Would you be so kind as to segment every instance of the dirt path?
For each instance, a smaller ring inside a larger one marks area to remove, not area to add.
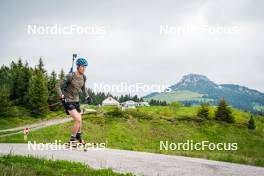
[[[74,120],[70,117],[66,117],[68,118],[58,118],[49,120],[45,120],[40,122],[28,125],[25,125],[13,128],[1,130],[0,129],[0,133],[8,133],[6,134],[0,134],[0,138],[1,137],[11,136],[16,134],[23,133],[23,131],[25,128],[29,128],[30,130],[31,131],[43,128],[49,126],[65,123]],[[87,114],[96,113],[96,110],[92,109],[84,108],[83,112],[80,114]]]
[[[33,124],[20,126],[18,127],[8,129],[0,130],[0,133],[5,132],[11,132],[9,133],[0,135],[0,137],[11,136],[16,134],[23,133],[23,131],[25,128],[29,128],[30,130],[31,131],[47,127],[48,126],[50,126],[64,123],[74,120],[70,117],[68,118],[62,118],[47,120],[37,123]]]

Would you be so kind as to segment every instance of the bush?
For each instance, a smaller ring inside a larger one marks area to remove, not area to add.
[[[234,123],[235,121],[233,114],[232,116],[232,112],[231,110],[228,106],[228,105],[224,99],[221,99],[218,104],[217,111],[216,109],[215,116],[217,120],[219,120],[224,121],[230,123]]]
[[[175,114],[179,108],[183,106],[180,102],[173,102],[169,104],[169,107]]]
[[[256,127],[254,119],[252,115],[251,114],[250,120],[248,122],[248,129],[255,129]]]
[[[130,115],[135,118],[140,119],[145,119],[149,120],[153,119],[153,116],[150,114],[143,112],[138,111],[138,109],[134,110],[135,109],[132,109],[127,111],[129,115]]]
[[[197,113],[197,116],[201,118],[209,119],[209,105],[207,104],[201,104],[201,105]]]
[[[128,118],[128,114],[124,111],[121,110],[117,107],[115,107],[112,111],[108,112],[107,111],[107,115],[112,117],[119,118]]]

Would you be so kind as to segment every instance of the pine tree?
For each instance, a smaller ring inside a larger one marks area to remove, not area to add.
[[[234,123],[235,121],[233,114],[232,116],[232,112],[231,110],[228,106],[228,105],[224,99],[221,99],[218,104],[217,111],[216,109],[215,116],[217,120],[219,120],[224,121],[230,123]]]
[[[48,89],[49,95],[48,102],[49,104],[53,104],[57,102],[58,100],[57,94],[55,90],[55,86],[57,82],[57,75],[55,71],[52,71],[51,74],[48,79]],[[53,110],[57,110],[58,108],[58,106],[51,106],[50,109]]]
[[[11,100],[15,102],[16,103],[19,96],[18,93],[18,88],[17,90],[18,85],[18,81],[19,71],[18,72],[19,68],[17,63],[16,65],[16,63],[12,61],[11,64],[11,72],[10,70],[11,74],[12,82],[10,94]]]
[[[3,85],[7,88],[5,89],[9,89],[10,91],[12,84],[12,79],[11,72],[9,68],[9,67],[3,65],[2,67],[1,65],[0,72],[0,85]]]
[[[209,119],[209,105],[207,104],[201,104],[199,109],[197,113],[197,116],[201,118]]]
[[[22,70],[21,74],[21,78],[22,82],[20,86],[20,96],[21,96],[19,100],[20,100],[19,103],[23,105],[24,103],[24,105],[28,103],[29,97],[28,90],[29,90],[31,74],[32,74],[30,69],[28,65],[28,63],[26,63]]]
[[[61,69],[59,76],[59,80],[63,80],[65,77],[65,73],[63,69]]]
[[[256,127],[254,119],[252,115],[251,114],[250,120],[248,122],[248,129],[255,129]]]
[[[153,105],[156,106],[154,105],[161,106],[166,106],[167,104],[167,102],[165,101],[161,101],[153,99],[152,98],[149,102],[149,105]],[[180,104],[177,105],[182,106]]]
[[[50,77],[49,75],[48,84],[48,90],[50,94],[51,92],[54,93],[52,92],[56,93],[54,90],[55,86],[57,82],[57,75],[55,71],[52,71]]]
[[[13,62],[11,64],[10,75],[11,73],[10,81],[11,79],[11,85],[10,90],[11,88],[10,95],[11,99],[18,105],[25,105],[28,101],[28,94],[29,82],[31,75],[31,73],[30,68],[29,68],[27,63],[26,62],[25,66],[20,58],[17,63]]]
[[[9,109],[11,105],[11,103],[9,99],[9,94],[10,94],[9,90],[7,86],[2,84],[1,86],[0,84],[0,101],[1,99],[0,104],[0,116],[8,116],[10,112],[9,113]]]
[[[121,103],[124,102],[124,96],[122,94],[119,99],[119,103],[120,101]]]
[[[139,102],[139,99],[137,95],[134,95],[132,98],[133,101],[138,102]]]
[[[166,101],[162,101],[161,105],[163,106],[167,106],[167,102]]]
[[[39,69],[35,69],[33,74],[31,78],[29,92],[29,98],[30,108],[32,109],[32,113],[37,115],[42,114],[47,112],[48,108],[47,99],[48,101],[48,90],[46,81],[44,73],[40,70]]]
[[[45,71],[44,66],[43,60],[40,56],[39,62],[37,66],[37,69],[41,71],[42,73],[46,73],[46,69]]]

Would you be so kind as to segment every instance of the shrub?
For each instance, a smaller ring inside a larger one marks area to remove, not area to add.
[[[107,111],[107,115],[112,117],[119,118],[128,118],[129,117],[127,113],[126,112],[121,110],[117,107],[114,108],[114,109],[108,112]]]
[[[197,116],[201,118],[209,119],[209,105],[207,104],[201,104],[201,105],[197,113]]]
[[[228,106],[228,105],[224,99],[221,99],[218,104],[217,111],[216,109],[215,116],[217,120],[219,120],[224,121],[230,123],[234,123],[235,121],[233,114],[232,116],[232,112],[231,110]]]
[[[248,122],[248,129],[255,129],[256,127],[254,119],[252,115],[251,114],[250,120]]]

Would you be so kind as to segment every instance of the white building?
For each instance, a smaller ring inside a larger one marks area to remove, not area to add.
[[[106,98],[104,101],[103,99],[102,106],[119,106],[120,104],[118,101],[111,97]]]
[[[137,105],[135,106],[150,106],[148,102],[137,102]]]
[[[121,103],[122,107],[122,109],[126,108],[124,109],[131,108],[136,108],[137,104],[138,103],[131,100]]]

